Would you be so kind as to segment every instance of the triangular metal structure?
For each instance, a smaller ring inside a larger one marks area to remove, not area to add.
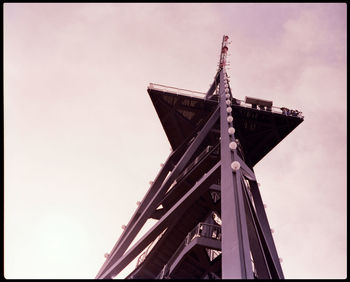
[[[220,55],[219,69],[207,94],[155,84],[149,84],[148,92],[173,150],[155,179],[95,278],[104,279],[113,278],[139,255],[137,266],[126,278],[131,279],[172,279],[187,278],[216,279],[234,278],[239,279],[283,279],[284,277],[259,190],[253,167],[259,161],[296,127],[304,120],[300,112],[272,106],[272,101],[246,97],[245,102],[233,97],[225,68],[229,37],[224,35]],[[156,223],[131,247],[132,242],[149,218],[157,219]]]

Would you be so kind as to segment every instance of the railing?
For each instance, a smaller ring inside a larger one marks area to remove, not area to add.
[[[198,98],[205,98],[206,94],[206,93],[194,91],[178,88],[168,86],[152,83],[151,82],[148,88],[156,90],[163,91],[171,93],[183,95]]]
[[[189,232],[185,240],[187,244],[186,245],[188,244],[194,239],[198,237],[202,237],[214,239],[219,240],[221,240],[221,227],[217,225],[205,223],[200,223],[190,232]]]
[[[168,272],[169,271],[171,266],[182,251],[190,242],[196,238],[201,237],[203,237],[217,240],[221,241],[221,226],[205,223],[200,223],[188,233],[185,239],[179,246],[175,252],[171,257],[167,263],[163,268],[161,273],[160,274],[157,278],[162,279],[167,276]]]
[[[259,109],[257,110],[268,111],[289,116],[293,116],[301,118],[305,118],[304,117],[300,111],[296,110],[290,110],[283,107],[281,107],[271,106],[270,110],[265,110]],[[239,106],[240,106],[248,108],[253,108],[252,104],[246,103],[243,100],[235,99],[237,103],[235,103]]]
[[[194,91],[178,88],[168,86],[152,83],[151,82],[148,88],[161,91],[188,96],[198,98],[205,99],[206,93]],[[292,110],[286,109],[283,107],[270,106],[272,107],[268,110],[264,110],[264,111],[268,111],[289,116],[294,116],[300,118],[304,118],[304,117],[300,111],[296,110]],[[236,99],[237,103],[236,105],[237,105],[248,108],[253,108],[252,104],[246,103],[242,100]],[[211,96],[217,96],[217,94],[216,94]]]

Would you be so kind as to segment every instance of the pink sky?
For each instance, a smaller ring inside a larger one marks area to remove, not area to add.
[[[58,4],[8,4],[4,6],[4,60],[5,232],[5,278],[94,278],[104,261],[104,253],[110,251],[122,232],[121,225],[127,223],[158,171],[170,152],[170,147],[146,90],[150,82],[198,91],[206,92],[215,75],[223,34],[229,35],[232,42],[229,51],[231,87],[238,100],[250,96],[274,101],[274,105],[301,110],[306,119],[255,167],[270,224],[275,231],[274,238],[286,278],[346,278],[346,270],[346,165],[346,31],[347,15],[346,4]]]

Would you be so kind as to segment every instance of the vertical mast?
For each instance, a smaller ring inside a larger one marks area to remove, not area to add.
[[[225,67],[227,63],[228,40],[228,36],[224,35],[223,40],[220,59],[220,76],[219,93],[220,115],[221,158],[221,196],[222,236],[222,279],[230,278],[239,279],[254,279],[253,274],[252,265],[250,259],[250,251],[248,235],[243,198],[243,188],[241,182],[241,172],[236,149],[232,150],[229,148],[237,148],[234,132],[233,121],[231,102],[232,97],[228,85],[228,80]]]

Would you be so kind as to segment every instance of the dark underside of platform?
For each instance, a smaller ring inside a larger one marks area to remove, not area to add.
[[[249,166],[253,167],[280,142],[304,120],[300,117],[288,116],[278,113],[251,108],[238,105],[232,105],[232,115],[234,118],[233,124],[236,130],[235,135],[241,144],[246,162]],[[216,108],[219,102],[215,99],[206,100],[199,98],[166,92],[148,88],[148,92],[172,148],[174,150],[189,136],[202,127]],[[219,136],[219,127],[217,127],[217,132],[210,133]]]

